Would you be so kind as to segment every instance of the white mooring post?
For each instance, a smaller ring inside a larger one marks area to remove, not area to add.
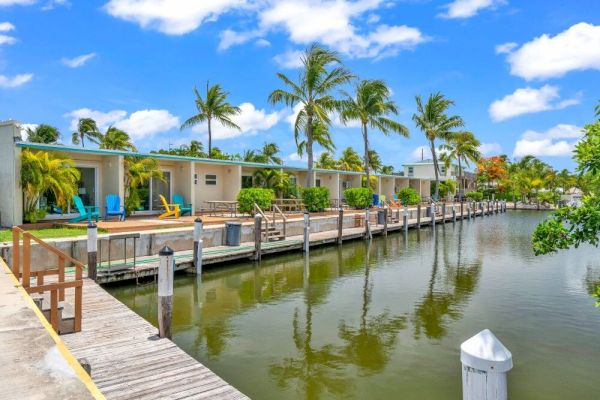
[[[372,239],[372,234],[370,220],[370,211],[368,207],[365,211],[365,239]]]
[[[304,242],[303,250],[305,253],[309,253],[310,243],[310,219],[309,212],[305,210],[304,215],[304,238],[303,236]]]
[[[431,221],[432,228],[433,227],[435,227],[436,221],[435,209],[435,205],[433,202],[430,207]]]
[[[172,303],[173,289],[173,282],[174,262],[173,251],[169,246],[164,246],[159,253],[158,288],[158,314],[159,336],[161,338],[167,338],[171,339]]]
[[[452,209],[452,215],[453,223],[456,223],[456,210],[455,205],[453,202]]]
[[[461,344],[462,381],[463,391],[463,400],[507,400],[507,372],[512,369],[513,365],[511,352],[501,343],[489,329],[485,329]]]
[[[471,206],[470,202],[467,206],[468,221],[469,219],[470,221],[472,217],[471,212]]]
[[[95,223],[91,222],[88,226],[87,232],[88,236],[87,241],[88,265],[88,278],[96,282],[97,276],[97,227]]]
[[[203,222],[201,218],[196,218],[194,222],[193,241],[194,241],[193,256],[193,262],[195,269],[195,275],[201,275],[202,271],[202,256],[203,242],[202,238],[203,226]]]
[[[407,206],[404,207],[403,220],[403,228],[405,233],[409,232],[408,231],[408,210]]]

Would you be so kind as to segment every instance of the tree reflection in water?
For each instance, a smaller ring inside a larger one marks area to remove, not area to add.
[[[412,320],[414,327],[414,335],[417,340],[423,333],[427,338],[440,339],[447,334],[447,322],[446,317],[455,320],[462,317],[462,312],[477,285],[481,272],[482,261],[479,255],[473,260],[463,260],[463,226],[461,222],[458,226],[458,235],[453,235],[457,243],[456,253],[458,258],[455,263],[451,262],[448,255],[449,247],[445,237],[446,225],[436,228],[441,231],[441,237],[434,229],[433,246],[433,263],[427,292],[416,305]],[[439,256],[439,249],[440,243],[443,247],[443,265],[440,267]]]

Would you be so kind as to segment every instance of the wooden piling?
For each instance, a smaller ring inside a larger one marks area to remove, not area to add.
[[[417,228],[420,229],[421,227],[421,206],[420,202],[417,206]]]
[[[384,220],[383,235],[386,236],[387,236],[388,232],[388,208],[386,207],[385,206],[383,211],[384,213]]]
[[[309,253],[310,247],[310,217],[309,212],[305,210],[304,213],[304,227],[303,246],[303,250],[305,253]]]
[[[172,315],[173,278],[174,268],[174,262],[173,251],[170,247],[166,246],[160,250],[159,255],[160,260],[158,274],[158,314],[159,336],[161,338],[167,338],[171,339],[172,335],[171,329]]]
[[[194,226],[193,237],[194,241],[193,246],[193,262],[196,275],[201,275],[202,271],[202,252],[203,242],[202,238],[203,226],[203,222],[201,218],[196,218],[194,222]]]
[[[446,202],[442,203],[442,224],[445,224],[446,220]]]
[[[88,274],[88,278],[96,282],[97,278],[97,228],[96,223],[92,222],[88,225],[87,234],[87,252],[88,264],[87,268]]]
[[[253,257],[255,261],[261,261],[261,253],[262,231],[262,216],[260,213],[256,213],[254,221],[254,238],[255,246],[254,257]]]
[[[338,211],[338,233],[337,240],[338,244],[342,244],[343,240],[343,219],[344,211],[342,207],[340,207]]]

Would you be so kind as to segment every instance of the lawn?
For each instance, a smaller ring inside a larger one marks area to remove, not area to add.
[[[33,230],[27,231],[32,234],[42,239],[48,239],[69,237],[78,236],[87,236],[87,228],[73,228],[57,227],[55,228],[49,228]],[[9,228],[4,230],[0,230],[0,243],[4,242],[8,242],[12,241],[12,232]]]

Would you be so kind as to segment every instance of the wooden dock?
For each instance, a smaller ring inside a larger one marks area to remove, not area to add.
[[[81,332],[62,336],[63,341],[75,357],[87,359],[92,369],[92,378],[97,387],[107,399],[240,399],[248,398],[195,359],[188,355],[169,339],[157,339],[157,329],[91,280],[85,279],[83,291],[83,316]]]
[[[137,257],[136,267],[121,268],[123,261],[116,260],[111,263],[111,272],[103,265],[99,266],[97,280],[99,284],[139,279],[156,276],[160,257],[156,256]],[[207,265],[247,259],[251,259],[255,254],[255,242],[244,242],[237,246],[216,246],[203,249],[202,264]],[[303,246],[303,234],[294,236],[289,236],[284,240],[272,242],[263,242],[261,246],[261,256],[266,255],[301,250]],[[314,247],[334,243],[338,241],[338,230],[310,233],[310,246]],[[181,271],[188,270],[193,271],[193,250],[175,252],[175,271]],[[342,241],[361,239],[365,237],[365,226],[355,228],[344,228],[342,235]],[[402,231],[404,227],[402,219],[397,223],[387,223],[387,232]],[[453,217],[448,208],[446,216],[436,215],[436,224],[453,221]],[[373,235],[380,235],[384,233],[384,225],[371,225],[371,231]],[[408,229],[418,228],[419,221],[415,218],[408,220]],[[431,217],[422,217],[420,221],[421,227],[433,224]],[[457,220],[468,218],[468,213],[465,209],[462,215],[458,209],[455,216]],[[473,218],[487,212],[478,210],[472,214]]]

